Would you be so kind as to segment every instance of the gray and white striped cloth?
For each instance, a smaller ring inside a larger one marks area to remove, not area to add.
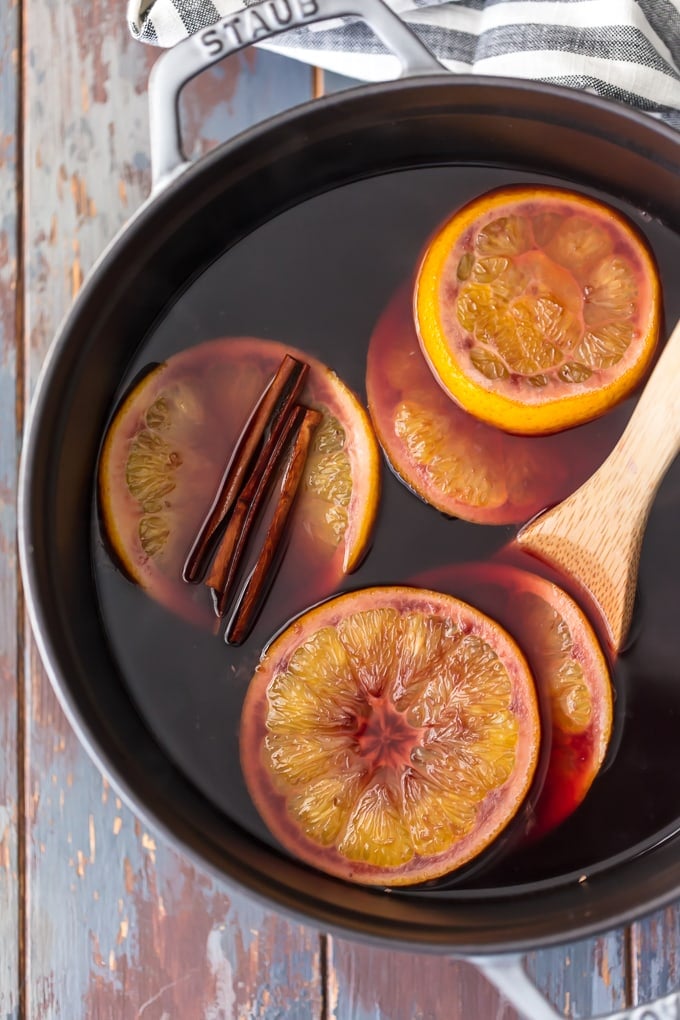
[[[391,7],[409,24],[445,67],[454,72],[526,78],[587,90],[646,111],[680,129],[680,0],[387,0]],[[398,73],[397,62],[362,22],[336,22],[294,31],[263,44],[267,48],[344,75],[366,81],[387,80]],[[129,0],[128,19],[133,36],[145,42],[166,47],[250,5],[239,0]]]

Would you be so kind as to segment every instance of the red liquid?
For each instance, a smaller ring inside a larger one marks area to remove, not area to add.
[[[367,359],[367,397],[375,427],[392,468],[412,489],[443,512],[481,524],[523,524],[542,510],[563,500],[590,476],[618,439],[629,413],[626,407],[620,405],[600,420],[553,435],[532,437],[510,435],[479,421],[454,404],[436,382],[422,354],[413,321],[411,296],[412,286],[407,283],[399,289],[380,318],[371,338]],[[445,422],[451,438],[448,446],[424,451],[420,463],[398,436],[396,426],[403,409],[408,408],[413,419],[429,422]],[[438,469],[432,459],[444,456],[444,462]]]
[[[533,179],[527,175],[476,167],[440,167],[393,174],[356,183],[306,201],[268,223],[228,251],[190,285],[141,346],[121,389],[146,365],[214,336],[258,335],[299,347],[330,365],[363,400],[369,339],[397,288],[411,276],[427,237],[456,205],[489,188]],[[578,811],[543,841],[454,879],[491,888],[590,873],[634,846],[650,846],[680,824],[680,740],[680,629],[677,625],[680,584],[677,531],[680,508],[680,465],[674,465],[662,486],[651,516],[642,555],[635,643],[615,666],[615,729],[606,763]],[[262,647],[290,618],[292,605],[284,592],[272,590],[269,618],[240,649],[229,649],[220,639],[172,615],[124,579],[108,557],[98,532],[93,535],[93,560],[103,620],[122,675],[144,719],[175,762],[207,797],[246,829],[268,843],[274,842],[251,804],[240,773],[237,741],[241,703]],[[473,524],[443,516],[412,493],[385,466],[381,504],[372,548],[358,571],[344,581],[344,588],[403,582],[446,564],[489,560],[513,537],[512,527]],[[635,211],[623,207],[649,237],[666,285],[666,319],[673,323],[680,313],[680,294],[673,284],[680,259],[680,238],[658,223],[645,223]],[[587,426],[589,443],[574,448],[567,461],[574,477],[588,472],[593,443],[614,443],[630,408],[619,411],[615,430],[607,420]],[[302,566],[293,579],[298,592],[305,592],[306,570]]]

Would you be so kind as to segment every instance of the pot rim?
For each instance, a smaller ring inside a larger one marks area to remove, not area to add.
[[[258,124],[213,150],[154,191],[115,235],[90,270],[78,296],[59,327],[41,369],[28,415],[19,473],[18,526],[19,556],[29,616],[38,650],[63,711],[88,755],[120,794],[131,810],[170,844],[217,880],[233,882],[265,906],[274,907],[294,920],[344,936],[414,951],[431,951],[463,956],[481,953],[507,954],[562,944],[569,939],[592,936],[670,904],[680,893],[680,834],[673,830],[663,834],[658,844],[642,853],[633,848],[621,856],[620,869],[616,864],[577,887],[565,886],[542,894],[579,901],[561,905],[563,927],[544,923],[543,930],[526,935],[498,934],[498,923],[483,927],[472,937],[454,926],[414,923],[407,933],[387,914],[369,916],[344,903],[341,911],[305,889],[304,877],[313,873],[297,862],[287,862],[287,871],[304,872],[297,888],[259,870],[249,859],[226,854],[210,836],[168,803],[155,807],[145,802],[130,774],[116,765],[88,722],[87,717],[59,663],[59,657],[41,601],[40,582],[32,553],[31,497],[33,468],[46,404],[57,368],[73,335],[83,311],[96,296],[111,269],[111,263],[139,233],[145,231],[196,182],[251,143],[282,130],[385,95],[421,92],[427,88],[453,90],[458,97],[470,89],[477,95],[501,91],[521,99],[526,96],[566,101],[571,110],[593,108],[614,124],[621,144],[628,143],[627,125],[662,138],[677,150],[680,164],[680,133],[644,114],[599,97],[557,86],[516,79],[441,74],[364,85],[305,103]],[[622,881],[638,859],[652,851],[658,860],[655,889],[641,897],[634,881]],[[594,907],[594,885],[619,903],[604,915]],[[533,894],[532,886],[524,886],[504,902],[510,913],[516,912],[524,895]],[[487,909],[473,890],[459,902],[474,901],[476,910]],[[458,900],[447,907],[454,915],[460,907]],[[408,896],[392,894],[392,900],[403,903]],[[246,849],[255,838],[243,833]],[[264,847],[264,860],[276,852]]]

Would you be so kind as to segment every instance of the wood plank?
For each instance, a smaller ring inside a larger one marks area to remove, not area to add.
[[[266,913],[224,885],[218,884],[146,830],[109,789],[80,747],[60,711],[31,644],[27,654],[27,700],[28,882],[27,1017],[80,1020],[251,1017],[318,1017],[321,1010],[318,935]],[[25,354],[29,383],[33,382],[53,332],[97,254],[147,194],[149,174],[145,89],[149,66],[157,54],[129,40],[121,7],[100,1],[55,5],[48,0],[26,0],[27,50],[27,218],[27,288]],[[190,151],[200,151],[251,119],[309,95],[311,76],[306,67],[291,71],[286,61],[259,55],[232,60],[190,90],[183,105]]]
[[[282,56],[257,50],[247,50],[242,56],[228,59],[214,66],[210,71],[195,79],[183,90],[180,106],[180,114],[186,154],[189,158],[196,159],[218,144],[235,136],[249,127],[281,111],[290,109],[312,98],[314,74],[312,68]]]
[[[628,961],[625,929],[617,929],[601,937],[571,942],[557,948],[544,950],[529,955],[525,964],[537,986],[556,1009],[568,1017],[595,1017],[629,1005],[627,998]]]
[[[329,93],[337,92],[356,87],[363,84],[356,79],[352,78],[329,71],[322,71],[323,77],[324,92]]]
[[[329,1014],[335,1020],[433,1020],[444,1017],[448,1020],[488,1020],[516,1020],[517,1014],[513,1008],[501,1000],[499,994],[470,964],[442,956],[427,956],[381,949],[341,939],[328,939],[328,996]]]
[[[0,0],[0,22],[3,26],[0,42],[0,747],[2,751],[0,758],[0,1016],[18,1018],[20,1005],[19,815],[18,740],[19,639],[17,633],[17,565],[16,550],[17,398],[16,377],[17,355],[16,337],[19,312],[18,287],[19,232],[18,211],[19,195],[17,130],[19,126],[19,8],[12,0]]]
[[[471,1017],[515,1020],[517,1013],[475,968],[461,960],[435,956],[422,956],[379,949],[341,939],[333,939],[329,941],[328,976],[328,1000],[334,1020],[399,1020],[403,1017],[433,1018],[445,1016],[447,1020],[467,1020]],[[556,950],[547,950],[528,955],[526,966],[538,987],[558,1012],[567,1017],[590,1017],[609,1012],[626,1004],[624,934],[619,931],[606,938],[579,941]]]
[[[680,905],[674,904],[631,926],[631,938],[632,974],[631,987],[634,1004],[647,1004],[680,988]]]
[[[188,1020],[237,1016],[273,1020],[292,1008],[301,1020],[315,1020],[320,1014],[319,947],[317,934],[291,925],[217,883],[163,843],[128,811],[64,732],[56,739],[50,773],[31,792],[36,815],[31,828],[34,857],[31,870],[31,929],[29,971],[31,1016],[89,1020],[176,1017]]]

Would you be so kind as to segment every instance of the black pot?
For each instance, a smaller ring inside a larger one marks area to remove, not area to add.
[[[357,88],[301,107],[250,130],[191,166],[181,158],[176,113],[177,93],[190,77],[228,53],[275,31],[274,9],[291,11],[291,25],[346,14],[346,5],[336,0],[292,0],[289,9],[269,2],[242,15],[235,39],[235,20],[184,42],[157,62],[151,85],[154,194],[98,261],[50,351],[35,396],[23,455],[20,494],[20,548],[28,605],[41,654],[65,712],[91,756],[137,813],[205,867],[228,878],[273,907],[325,928],[398,946],[474,957],[515,1002],[534,1016],[554,1016],[524,975],[517,953],[621,925],[680,896],[680,819],[646,847],[635,846],[580,884],[575,879],[503,889],[468,889],[445,897],[384,895],[318,875],[245,832],[191,783],[152,734],[120,679],[99,616],[88,538],[98,449],[116,391],[140,341],[177,296],[220,252],[302,198],[354,180],[414,166],[460,163],[539,172],[601,191],[633,206],[680,235],[680,136],[653,119],[585,94],[528,82],[449,76],[381,0],[362,0],[362,15],[402,60],[407,76],[393,82]]]

